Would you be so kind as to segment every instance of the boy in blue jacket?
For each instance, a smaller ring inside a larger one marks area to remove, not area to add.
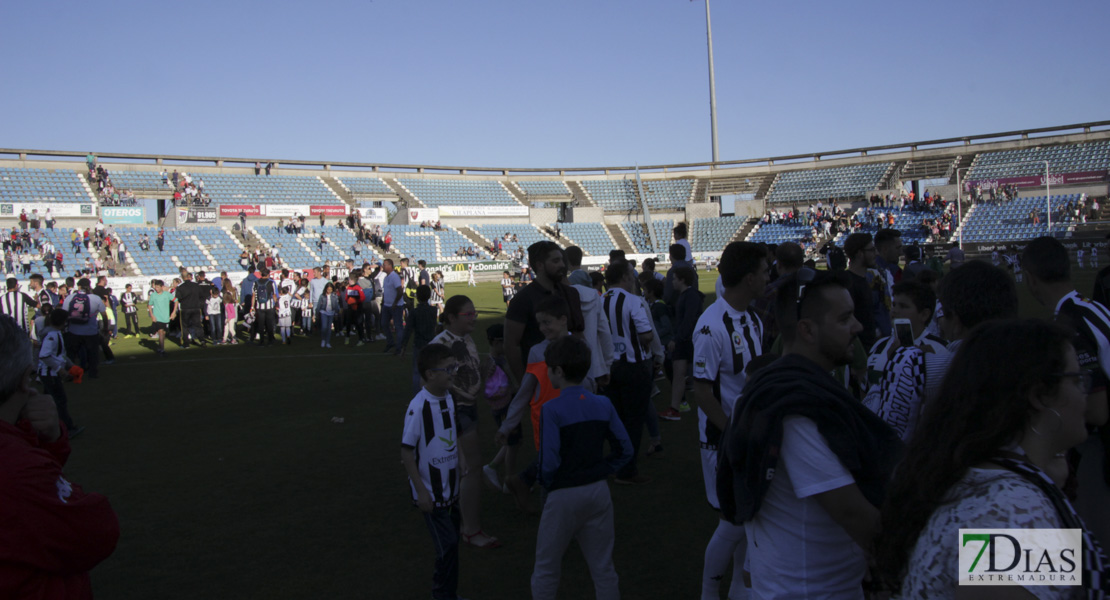
[[[541,413],[541,441],[539,461],[539,480],[548,492],[538,531],[535,564],[531,582],[533,600],[555,599],[559,581],[562,557],[571,541],[577,539],[593,579],[598,600],[619,599],[618,579],[612,560],[614,541],[613,507],[606,479],[631,459],[633,449],[626,431],[612,404],[607,398],[593,394],[581,385],[591,366],[590,348],[582,341],[568,335],[552,342],[544,353],[550,382],[562,393],[543,405]],[[604,445],[608,440],[611,454],[604,456]]]

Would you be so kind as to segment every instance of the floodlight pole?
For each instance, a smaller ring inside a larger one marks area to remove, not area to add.
[[[709,82],[710,102],[711,129],[712,145],[712,161],[715,163],[719,161],[718,150],[717,120],[715,94],[715,83],[712,40],[710,11],[709,0],[705,0],[707,31],[708,55]]]

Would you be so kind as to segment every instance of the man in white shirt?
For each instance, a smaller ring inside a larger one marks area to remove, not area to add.
[[[769,280],[766,253],[760,245],[748,242],[733,242],[726,247],[721,257],[720,276],[723,291],[698,319],[693,335],[693,360],[694,394],[698,409],[699,433],[703,475],[708,503],[715,509],[719,509],[716,491],[717,453],[720,439],[746,382],[745,366],[762,353],[763,324],[750,304],[762,294]],[[746,597],[740,568],[744,563],[746,541],[743,527],[721,519],[706,548],[701,595],[702,600],[719,598],[719,584],[727,570],[734,570],[729,598],[734,600]],[[674,385],[680,385],[681,378],[676,375]]]
[[[383,262],[383,271],[386,275],[382,285],[383,289],[382,322],[381,327],[386,338],[386,345],[383,352],[387,353],[391,351],[395,344],[399,345],[400,337],[403,332],[404,297],[401,277],[394,269],[393,261],[386,258]]]
[[[852,361],[854,342],[862,327],[854,316],[854,305],[842,275],[801,269],[780,289],[775,308],[783,340],[784,356],[765,368],[747,386],[722,442],[717,490],[723,517],[745,526],[753,597],[764,599],[838,598],[863,600],[862,582],[867,566],[865,552],[879,530],[879,507],[901,444],[893,430],[860,404],[829,372]]]

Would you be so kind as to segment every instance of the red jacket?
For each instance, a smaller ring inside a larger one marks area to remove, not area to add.
[[[348,285],[345,291],[346,302],[350,309],[361,310],[362,305],[365,300],[365,294],[362,288],[356,284],[357,285]]]
[[[105,496],[87,492],[65,479],[61,469],[71,451],[66,432],[55,442],[50,444],[43,443],[25,420],[16,426],[0,421],[0,525],[0,598],[66,599],[91,598],[92,594],[88,571],[109,556],[115,549],[119,536],[119,521]]]

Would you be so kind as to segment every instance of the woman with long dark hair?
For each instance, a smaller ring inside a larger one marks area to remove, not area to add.
[[[1074,557],[1084,585],[1099,589],[1103,568],[1099,548],[1060,489],[1069,472],[1063,453],[1088,437],[1084,417],[1090,374],[1081,370],[1067,330],[1040,320],[1002,320],[985,323],[973,331],[953,359],[937,399],[927,405],[892,481],[882,509],[882,530],[874,553],[882,578],[905,598],[954,598],[960,573],[958,536],[960,528],[984,529],[1084,528],[1083,556]],[[1077,587],[1026,586],[1029,598],[1080,598]],[[998,587],[963,586],[960,590],[967,597],[997,597]]]
[[[442,344],[450,349],[459,366],[450,391],[456,406],[456,416],[458,423],[458,440],[461,457],[466,467],[460,490],[461,534],[464,542],[482,548],[497,548],[501,542],[482,531],[481,516],[482,463],[477,426],[478,420],[476,404],[483,387],[479,354],[471,335],[475,326],[477,315],[474,303],[466,295],[456,295],[446,300],[440,320],[444,328],[429,344]]]

